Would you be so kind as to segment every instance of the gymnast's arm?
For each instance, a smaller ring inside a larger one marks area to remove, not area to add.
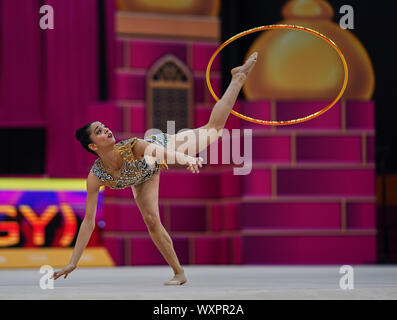
[[[202,167],[202,163],[203,159],[200,157],[196,158],[185,154],[181,152],[177,152],[168,148],[158,145],[154,143],[150,143],[142,139],[138,139],[133,148],[133,152],[140,161],[144,156],[153,157],[161,162],[161,161],[165,160],[169,164],[176,164],[188,166],[187,170],[188,169],[193,172],[198,172],[198,167]]]
[[[93,231],[95,227],[95,216],[96,214],[99,191],[101,184],[100,180],[90,171],[87,180],[87,192],[86,205],[85,216],[81,225],[79,231],[75,246],[69,263],[66,267],[59,271],[54,273],[53,278],[56,279],[63,275],[64,275],[64,278],[77,267],[77,264],[82,255],[82,254],[88,243]]]

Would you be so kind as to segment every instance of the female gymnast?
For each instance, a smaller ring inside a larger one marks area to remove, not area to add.
[[[141,213],[152,240],[174,272],[174,277],[163,285],[181,285],[188,282],[174,250],[172,240],[160,220],[159,213],[158,200],[160,169],[167,167],[167,163],[159,163],[161,159],[176,159],[176,164],[185,166],[193,173],[198,173],[202,163],[202,158],[195,156],[220,137],[219,133],[223,128],[247,76],[255,65],[257,58],[257,52],[254,52],[243,65],[231,70],[232,79],[222,98],[215,104],[207,124],[199,128],[182,131],[174,135],[163,133],[155,134],[142,140],[135,137],[115,143],[115,139],[111,131],[104,125],[97,121],[89,123],[76,131],[76,137],[87,151],[94,153],[98,158],[94,163],[87,177],[87,187],[86,210],[69,264],[62,269],[54,273],[52,277],[56,279],[64,275],[64,279],[75,269],[89,240],[94,229],[98,195],[101,186],[119,189],[131,186],[134,198]],[[185,137],[190,135],[194,137],[189,143],[184,143]],[[169,141],[175,141],[171,149]],[[182,143],[186,149],[180,152]],[[216,132],[209,137],[208,132]],[[151,165],[149,159],[154,159]]]

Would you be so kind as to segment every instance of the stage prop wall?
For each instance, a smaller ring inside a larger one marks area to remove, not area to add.
[[[231,115],[226,124],[226,129],[253,129],[253,166],[249,175],[233,175],[234,164],[224,165],[219,154],[218,164],[207,165],[195,176],[182,169],[171,169],[161,174],[159,207],[162,222],[172,237],[175,249],[182,264],[363,264],[376,262],[376,236],[374,143],[375,139],[374,114],[375,102],[370,99],[374,85],[372,75],[369,71],[362,79],[368,83],[366,95],[344,97],[330,110],[318,118],[298,125],[282,127],[257,126]],[[1,106],[0,125],[24,126],[32,123],[47,128],[47,175],[52,178],[69,177],[86,178],[95,157],[84,150],[74,137],[75,130],[87,122],[99,120],[112,129],[118,141],[135,136],[142,138],[148,127],[150,97],[148,75],[152,66],[168,54],[190,72],[193,110],[189,120],[197,127],[205,124],[215,103],[205,84],[205,71],[209,59],[220,43],[219,3],[209,8],[201,8],[202,1],[194,1],[198,6],[182,10],[146,13],[155,3],[147,0],[147,6],[134,6],[135,0],[115,2],[105,0],[108,85],[108,101],[98,101],[98,47],[97,0],[52,1],[47,1],[59,14],[55,30],[48,33],[30,28],[30,23],[38,23],[39,1],[32,1],[20,12],[15,1],[1,1],[1,34],[2,48],[1,63],[6,69],[1,71]],[[85,186],[79,191],[63,190],[31,191],[29,185],[19,191],[9,186],[1,191],[0,231],[1,259],[7,261],[3,253],[34,248],[71,248],[84,212]],[[166,263],[151,240],[130,189],[112,190],[106,187],[97,218],[97,229],[89,246],[104,245],[117,265],[153,265]],[[238,112],[261,119],[282,120],[297,118],[313,113],[329,102],[328,91],[306,92],[305,98],[290,95],[296,82],[290,82],[284,92],[274,96],[259,96],[263,73],[246,88],[246,100],[240,99],[234,108]],[[213,63],[211,81],[217,95],[221,95],[221,56]],[[6,10],[26,15],[18,18],[23,24],[16,26],[7,18]],[[258,67],[266,61],[266,47],[259,44],[260,52]],[[350,72],[353,78],[362,70],[358,62]],[[26,51],[37,64],[26,64]],[[23,42],[25,30],[30,32],[31,40]],[[289,5],[285,11],[287,15],[294,12]],[[49,261],[36,256],[41,265]],[[27,88],[26,94],[20,94],[21,88]],[[326,90],[333,87],[325,81]],[[243,138],[233,144],[243,144]],[[320,25],[309,25],[316,30]],[[217,149],[222,150],[221,139]],[[355,92],[352,87],[346,92]]]
[[[363,264],[376,262],[375,166],[374,161],[375,132],[374,125],[374,102],[368,99],[373,90],[373,71],[365,50],[359,42],[351,44],[348,36],[339,34],[331,22],[332,8],[326,6],[317,12],[324,13],[324,21],[318,19],[310,25],[301,20],[299,24],[320,30],[333,39],[343,39],[336,42],[345,50],[353,80],[363,70],[369,73],[360,80],[367,83],[367,92],[356,93],[355,83],[349,85],[346,96],[329,111],[316,119],[297,125],[281,127],[270,127],[251,124],[231,115],[226,124],[226,129],[253,129],[253,170],[246,176],[233,175],[233,165],[222,165],[222,159],[200,171],[200,175],[190,175],[182,170],[169,170],[162,173],[160,185],[160,215],[164,225],[171,235],[178,256],[183,264]],[[206,28],[210,23],[220,24],[211,17],[201,18],[202,27],[195,29],[194,35],[182,34],[178,22],[165,24],[169,16],[159,14],[148,16],[122,11],[116,15],[117,32],[115,105],[91,109],[92,114],[119,130],[123,137],[143,136],[148,115],[147,75],[152,65],[167,54],[172,54],[189,68],[193,76],[194,96],[194,127],[206,124],[215,101],[209,94],[204,78],[207,62],[220,43],[214,32],[205,35]],[[337,92],[339,77],[318,79],[332,68],[339,72],[338,58],[326,53],[333,48],[326,48],[303,35],[314,58],[292,65],[297,67],[290,72],[300,73],[311,81],[297,80],[296,74],[288,74],[286,67],[277,79],[290,79],[288,83],[284,82],[284,91],[277,87],[265,97],[259,95],[267,92],[258,87],[264,74],[260,71],[272,72],[268,55],[288,59],[279,52],[269,54],[267,46],[255,43],[260,49],[260,56],[253,76],[245,90],[248,100],[239,100],[233,110],[259,119],[276,120],[294,119],[314,113],[331,101],[326,98]],[[166,264],[150,238],[129,188],[118,192],[106,188],[104,214],[105,227],[104,240],[116,263],[122,265]],[[212,68],[212,83],[217,94],[221,95],[220,61],[216,60]],[[284,11],[291,23],[294,12],[290,4]],[[296,86],[304,87],[305,99],[296,95]],[[286,49],[291,60],[297,49],[291,46]],[[319,89],[310,85],[314,81],[320,82],[327,90]],[[323,66],[316,52],[327,56]],[[178,19],[189,25],[187,18],[181,14]],[[277,47],[277,33],[270,43]],[[352,61],[357,54],[365,58],[359,61]],[[217,150],[223,150],[221,140]],[[242,136],[239,142],[243,151]]]

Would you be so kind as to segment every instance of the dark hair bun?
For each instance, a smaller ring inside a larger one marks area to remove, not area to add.
[[[91,122],[76,130],[75,135],[76,138],[86,150],[96,155],[97,155],[95,151],[91,150],[88,146],[92,141],[90,137],[90,125],[94,122]]]
[[[75,135],[77,140],[80,142],[81,142],[81,140],[84,134],[84,128],[80,128],[77,130],[76,131]]]

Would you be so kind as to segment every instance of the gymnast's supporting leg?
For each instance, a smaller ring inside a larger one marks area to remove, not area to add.
[[[182,268],[174,250],[172,240],[161,222],[159,213],[158,200],[160,173],[156,174],[150,179],[141,184],[132,187],[133,194],[138,207],[145,223],[150,236],[155,245],[174,272],[174,278],[163,284],[168,285],[177,285],[184,284],[187,280],[185,276],[183,268]]]

